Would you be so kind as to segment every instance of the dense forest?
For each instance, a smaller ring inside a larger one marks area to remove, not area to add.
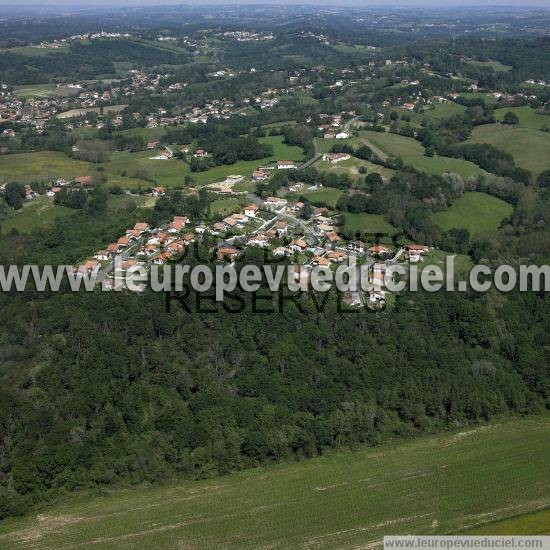
[[[113,87],[101,79],[116,75],[121,89],[133,79],[127,71],[138,67],[149,86],[99,99],[97,112],[64,121],[51,116],[39,127],[6,118],[1,129],[17,130],[0,138],[6,165],[16,153],[53,152],[67,162],[89,167],[92,189],[58,188],[50,206],[61,209],[63,217],[28,230],[0,231],[0,266],[32,264],[78,264],[141,220],[158,228],[179,214],[201,223],[217,220],[248,201],[284,193],[287,200],[304,202],[299,222],[310,221],[315,206],[329,206],[336,230],[344,239],[371,242],[374,236],[346,228],[353,216],[390,223],[400,244],[413,241],[490,266],[550,263],[550,170],[535,172],[521,167],[515,156],[489,144],[467,142],[478,127],[497,124],[496,109],[523,107],[535,121],[550,92],[542,83],[535,99],[525,92],[525,77],[550,78],[548,39],[522,35],[547,19],[499,17],[503,31],[484,30],[483,40],[469,30],[473,12],[449,14],[459,39],[421,10],[387,20],[377,12],[319,13],[312,23],[308,7],[281,18],[273,7],[222,10],[208,18],[192,8],[167,8],[158,12],[130,11],[125,26],[96,13],[65,19],[67,36],[95,26],[114,31],[133,29],[130,40],[78,40],[56,53],[23,52],[31,42],[59,37],[59,21],[17,23],[11,33],[0,20],[0,70],[7,94],[18,85],[94,79],[81,89],[100,98]],[[157,292],[71,292],[66,287],[60,292],[0,292],[0,519],[26,512],[65,493],[177,478],[199,479],[278,461],[302,460],[337,448],[380,445],[393,438],[407,438],[487,421],[499,415],[537,413],[550,408],[550,302],[547,292],[401,292],[384,312],[348,309],[334,293],[326,301],[310,293],[303,296],[236,293],[226,305],[216,307],[208,297],[191,296],[184,304]],[[226,206],[216,218],[211,207],[217,199],[204,173],[213,167],[282,156],[291,146],[302,148],[294,158],[320,160],[324,151],[349,153],[348,170],[321,161],[303,170],[275,170],[267,182],[253,183],[247,166],[241,195],[218,199]],[[442,229],[437,217],[473,191],[504,200],[508,209],[492,230],[473,233],[464,228]],[[2,189],[0,221],[24,214],[29,179],[22,168]],[[376,154],[361,136],[364,129],[402,135],[416,155]],[[429,174],[411,165],[437,156],[436,160],[463,159],[475,163],[476,175],[465,177],[442,170]],[[190,123],[185,115],[213,100],[232,108],[205,123]],[[354,139],[325,142],[323,134],[335,115]],[[245,29],[269,33],[277,29],[275,38],[242,42],[223,33]],[[474,80],[482,89],[521,92],[510,102],[470,91]],[[167,162],[146,158],[148,145],[175,150]],[[149,161],[175,170],[156,179],[142,167]],[[212,258],[217,240],[207,235],[201,241],[201,253]],[[101,112],[106,103],[129,103],[120,116]],[[506,112],[498,129],[519,126],[518,114]],[[38,178],[31,188],[43,196],[53,185]],[[168,187],[162,198],[145,197],[154,185]],[[457,90],[464,94],[447,103],[434,100]],[[264,255],[247,249],[246,261],[260,263]],[[510,66],[500,71],[482,64],[490,59]],[[158,39],[159,32],[175,35],[167,45]],[[192,157],[198,148],[209,151],[205,160]],[[323,187],[324,199],[317,198],[312,186]],[[106,169],[127,157],[125,168]],[[480,14],[479,29],[492,16]],[[546,138],[546,129],[526,129]],[[278,99],[263,110],[263,99]],[[416,102],[405,112],[404,101]]]

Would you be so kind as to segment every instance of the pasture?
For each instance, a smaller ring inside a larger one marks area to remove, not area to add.
[[[326,187],[317,190],[311,191],[306,190],[297,192],[297,195],[305,198],[314,204],[323,204],[330,208],[334,208],[338,200],[342,194],[341,190],[334,188]]]
[[[436,213],[434,217],[436,222],[442,230],[446,231],[450,229],[466,229],[470,232],[471,236],[476,236],[485,234],[497,230],[503,220],[512,213],[513,207],[504,201],[496,197],[478,192],[467,192],[454,202],[451,207],[444,211]]]
[[[535,130],[539,130],[543,128],[550,128],[550,116],[537,113],[534,109],[529,106],[523,106],[521,107],[516,107],[496,109],[494,113],[496,120],[500,122],[503,120],[506,113],[511,112],[515,113],[519,119],[519,124],[515,127],[524,128],[529,128]]]
[[[69,216],[76,213],[77,210],[54,204],[53,198],[41,196],[29,201],[25,202],[22,209],[17,211],[10,208],[8,216],[4,220],[0,220],[0,229],[2,233],[6,233],[12,229],[16,229],[21,233],[27,233],[38,227],[40,227],[53,224],[57,218]]]
[[[541,172],[550,168],[550,134],[525,127],[515,127],[502,124],[490,124],[476,127],[467,143],[487,143],[513,156],[517,166],[530,171],[535,177]]]
[[[89,163],[73,159],[61,152],[47,151],[42,152],[27,153],[4,155],[0,156],[0,183],[12,181],[17,181],[23,183],[31,183],[34,181],[49,181],[60,178],[70,179],[76,176],[87,175],[93,173],[93,167]]]
[[[419,113],[402,108],[392,109],[402,116],[405,115],[409,115],[411,119],[411,124],[418,126],[425,120],[428,122],[438,122],[449,117],[463,114],[466,109],[465,107],[451,101],[434,105],[425,109]],[[404,120],[402,124],[406,124]]]
[[[396,230],[391,224],[384,220],[383,215],[375,214],[360,213],[356,214],[348,212],[344,212],[345,221],[344,230],[351,233],[368,234],[384,234],[391,235],[395,234]]]
[[[483,61],[473,60],[469,60],[467,63],[475,67],[482,68],[488,68],[493,70],[496,72],[509,72],[512,68],[511,66],[502,64],[501,62],[494,60]]]
[[[360,134],[389,156],[402,159],[406,165],[409,165],[418,170],[427,173],[440,175],[446,172],[453,172],[459,174],[464,178],[475,176],[483,172],[478,166],[471,162],[460,159],[439,156],[429,157],[424,155],[424,148],[421,143],[412,138],[386,132],[364,131]]]
[[[183,481],[162,486],[105,490],[99,495],[81,494],[22,518],[12,518],[0,523],[0,546],[5,549],[90,548],[104,549],[163,548],[357,548],[380,544],[385,534],[451,534],[483,531],[488,534],[503,533],[511,525],[527,534],[548,533],[547,512],[539,513],[550,506],[550,478],[547,458],[550,452],[550,418],[546,416],[501,420],[476,427],[463,427],[458,431],[406,441],[389,442],[379,447],[326,453],[322,456],[300,462],[259,467],[224,477],[197,481]]]
[[[314,166],[317,170],[325,172],[330,172],[338,174],[342,174],[347,173],[353,178],[363,177],[368,174],[373,173],[378,173],[386,180],[390,179],[395,172],[394,170],[360,159],[353,157],[350,160],[342,161],[334,165],[327,161],[317,161]],[[360,174],[359,169],[362,165],[367,170],[366,174]]]
[[[273,154],[271,158],[274,160],[287,160],[302,161],[304,158],[304,153],[303,149],[297,146],[290,146],[284,143],[283,142],[283,136],[267,136],[259,139],[260,143],[269,144],[273,147]]]

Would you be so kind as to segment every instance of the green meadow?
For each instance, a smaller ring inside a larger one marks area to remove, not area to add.
[[[490,124],[476,127],[467,143],[487,143],[512,155],[517,165],[532,172],[534,176],[545,170],[550,169],[550,134],[526,127],[515,127],[502,124]]]
[[[239,161],[233,164],[216,166],[203,172],[190,172],[188,165],[179,159],[174,158],[167,160],[154,160],[150,158],[156,156],[160,151],[150,150],[131,153],[127,152],[114,152],[104,166],[110,179],[118,178],[117,185],[128,188],[149,187],[153,185],[161,185],[167,187],[180,187],[184,185],[185,176],[190,174],[199,185],[222,181],[230,175],[241,175],[249,178],[254,170],[263,164],[277,160],[290,160],[301,161],[303,157],[303,150],[299,147],[284,145],[282,136],[269,136],[260,138],[260,142],[272,144],[274,151],[271,157],[249,161]],[[156,139],[162,136],[164,129],[155,127],[154,131],[146,129],[129,130],[125,132],[145,135],[149,139]]]
[[[6,233],[12,229],[16,229],[21,233],[31,232],[34,228],[53,224],[57,218],[68,216],[77,212],[76,210],[62,206],[55,205],[52,198],[41,196],[26,202],[21,210],[16,210],[10,209],[9,213],[5,219],[0,221],[0,229],[2,233]]]
[[[498,228],[503,220],[512,213],[513,207],[504,201],[496,197],[484,193],[476,192],[467,192],[453,203],[450,208],[444,211],[436,213],[434,217],[436,222],[442,229],[446,231],[450,229],[467,229],[473,237],[479,235],[494,231]]]
[[[412,138],[386,132],[364,131],[360,134],[389,156],[396,158],[401,158],[405,164],[409,165],[420,171],[428,173],[441,175],[446,172],[453,172],[459,174],[465,178],[478,175],[482,170],[475,164],[465,160],[439,156],[427,157],[424,154],[424,147],[419,142]]]
[[[364,233],[373,234],[378,233],[392,235],[397,231],[391,224],[384,220],[383,215],[375,214],[360,213],[356,214],[347,212],[344,213],[345,221],[344,230],[353,233]]]
[[[395,172],[394,170],[360,159],[353,157],[350,160],[342,161],[334,165],[327,161],[318,160],[314,165],[317,170],[325,172],[332,172],[338,174],[348,173],[353,178],[363,177],[368,174],[373,173],[378,173],[386,180],[390,179]],[[362,166],[367,169],[366,175],[360,174],[359,169]]]
[[[311,202],[315,204],[323,204],[330,208],[334,208],[338,200],[342,194],[341,190],[334,188],[326,187],[317,190],[311,191],[299,191],[297,194],[302,197],[306,198]]]
[[[417,126],[421,124],[423,120],[430,122],[438,122],[449,117],[463,114],[466,109],[465,107],[451,101],[434,105],[425,109],[423,112],[419,113],[402,108],[392,109],[399,113],[401,116],[405,115],[409,115],[411,119],[411,124]],[[407,124],[404,120],[401,124]]]
[[[468,63],[473,66],[481,68],[490,68],[497,72],[509,72],[512,68],[511,66],[502,64],[501,62],[493,60],[485,61],[469,60]]]
[[[93,171],[93,167],[89,163],[73,159],[60,152],[47,151],[43,152],[4,155],[0,156],[0,183],[4,183],[10,181],[18,181],[22,183],[30,183],[34,181],[48,181],[59,178],[70,178],[82,175],[90,175]]]
[[[83,494],[74,496],[22,518],[11,518],[0,523],[0,547],[7,549],[95,548],[99,550],[147,548],[177,549],[182,548],[336,548],[347,549],[379,545],[386,534],[447,534],[468,533],[501,534],[522,532],[526,534],[548,533],[548,511],[541,511],[550,506],[549,437],[550,419],[547,415],[503,420],[494,423],[406,441],[388,442],[380,447],[334,452],[303,461],[255,468],[223,477],[197,481],[185,481],[152,487],[106,489],[95,495]]]
[[[283,136],[269,136],[258,139],[261,143],[273,145],[273,154],[271,158],[278,160],[289,160],[300,161],[304,160],[304,153],[303,149],[297,146],[290,146],[284,143],[283,142]]]
[[[550,128],[550,115],[545,115],[537,113],[534,109],[529,106],[524,106],[520,107],[516,107],[497,109],[494,113],[496,120],[500,122],[503,120],[506,113],[511,112],[515,113],[519,119],[519,123],[516,127],[525,128],[529,128],[535,130],[539,130],[543,128]]]

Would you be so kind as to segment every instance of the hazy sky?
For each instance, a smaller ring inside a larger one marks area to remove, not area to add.
[[[187,5],[232,4],[284,4],[335,5],[334,1],[330,0],[114,0],[51,0],[45,4],[51,7],[58,6],[76,6],[81,7],[104,6],[115,6],[126,5],[137,6],[178,4]],[[365,0],[338,0],[336,5],[373,6],[420,6],[451,7],[464,5],[473,6],[515,6],[524,7],[533,6],[550,8],[550,0]],[[13,7],[35,5],[45,7],[36,0],[0,0],[0,6],[6,6]]]

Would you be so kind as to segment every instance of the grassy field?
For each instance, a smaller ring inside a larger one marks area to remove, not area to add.
[[[495,117],[498,121],[502,121],[507,112],[514,112],[519,117],[519,123],[516,127],[525,128],[529,128],[535,130],[540,130],[541,128],[550,127],[550,116],[539,114],[532,108],[528,106],[505,108],[494,110]]]
[[[325,204],[328,208],[334,208],[338,200],[342,194],[342,191],[335,188],[325,187],[319,190],[311,191],[301,191],[297,193],[300,196],[307,198],[310,202],[315,203],[321,203]]]
[[[34,228],[52,224],[57,218],[68,216],[77,212],[76,210],[53,204],[53,198],[41,196],[33,200],[25,202],[23,207],[20,211],[11,210],[7,218],[0,222],[0,228],[2,233],[6,233],[15,227],[20,233],[25,233],[30,231]]]
[[[62,87],[57,88],[56,84],[37,84],[35,85],[28,85],[16,86],[14,90],[14,95],[21,98],[25,98],[36,97],[40,98],[59,97],[71,97],[79,94],[80,90],[72,88]]]
[[[512,68],[511,66],[505,65],[498,61],[491,60],[485,61],[469,60],[468,63],[473,66],[481,68],[492,68],[496,72],[509,72]]]
[[[550,134],[528,128],[511,127],[507,125],[497,124],[490,124],[476,127],[467,143],[488,143],[512,155],[517,165],[532,172],[534,177],[544,170],[550,169]]]
[[[141,179],[139,186],[151,186],[155,183],[168,187],[183,186],[185,175],[189,173],[189,168],[183,161],[174,158],[167,160],[150,160],[159,152],[151,151],[142,151],[137,153],[119,152],[113,153],[110,160],[104,164],[105,170],[108,174],[132,179],[135,183]],[[152,182],[146,181],[146,177],[154,181]],[[127,185],[130,188],[134,186]]]
[[[427,173],[438,174],[442,174],[446,172],[452,172],[457,173],[465,178],[477,175],[481,172],[481,169],[473,163],[463,160],[437,156],[427,158],[424,154],[424,147],[419,142],[412,138],[405,137],[397,134],[368,131],[364,131],[360,134],[367,139],[389,156],[400,157],[407,164],[412,166],[416,169]]]
[[[58,178],[69,178],[82,175],[92,174],[93,168],[89,163],[83,161],[75,160],[62,153],[58,152],[47,151],[43,152],[28,153],[4,155],[0,156],[0,183],[11,181],[18,181],[22,183],[30,183],[34,181],[49,181]]]
[[[531,514],[523,515],[513,518],[495,522],[466,531],[465,534],[472,535],[532,535],[550,535],[550,510],[545,510]]]
[[[491,523],[516,516],[517,525],[511,528],[531,534],[548,531],[548,514],[532,514],[550,506],[549,437],[550,417],[545,416],[510,420],[451,433],[353,451],[330,452],[324,456],[296,463],[262,467],[216,479],[175,483],[160,487],[117,490],[98,496],[80,495],[26,517],[6,520],[0,526],[0,547],[7,549],[85,548],[110,549],[161,548],[165,549],[198,548],[354,548],[380,544],[383,536],[389,534],[456,534],[484,526],[487,533],[497,534],[508,528],[507,522]]]
[[[116,184],[126,188],[146,187],[156,184],[168,187],[183,186],[185,176],[190,173],[188,165],[178,159],[160,160],[153,160],[149,157],[155,156],[155,151],[148,150],[134,153],[122,152],[117,152],[112,155],[110,160],[104,164],[106,171],[113,180],[119,178]],[[196,182],[200,185],[224,180],[229,175],[241,175],[248,178],[257,167],[268,162],[276,160],[302,160],[304,151],[300,148],[283,144],[281,136],[269,136],[261,139],[262,142],[273,144],[274,152],[272,157],[250,161],[239,161],[230,165],[220,165],[203,172],[191,173]],[[144,129],[133,129],[125,132],[145,135],[149,139],[159,138],[164,132],[164,128],[157,128],[152,130]]]
[[[345,218],[345,223],[344,230],[355,233],[367,233],[372,234],[379,233],[393,235],[396,231],[394,227],[383,219],[383,215],[362,213],[358,214],[354,214],[348,212],[344,214]]]
[[[405,115],[409,115],[411,119],[411,124],[419,126],[423,120],[430,122],[437,122],[455,115],[463,114],[466,109],[465,107],[456,103],[449,101],[449,102],[438,104],[426,109],[422,113],[418,113],[401,108],[395,109],[401,116]]]
[[[435,221],[444,231],[454,228],[458,229],[463,228],[468,229],[471,235],[475,236],[489,232],[494,231],[499,227],[502,220],[511,214],[513,209],[511,205],[500,199],[483,193],[475,192],[467,192],[453,203],[451,207],[444,211],[435,214]]]
[[[485,103],[489,105],[496,105],[497,101],[495,97],[488,93],[480,92],[466,92],[459,95],[465,99],[480,99],[478,98],[484,99]]]
[[[237,200],[239,199],[232,198],[215,199],[210,205],[210,209],[211,213],[214,218],[219,218],[233,213],[239,210],[241,206],[241,201]]]
[[[351,159],[340,162],[334,165],[327,161],[319,161],[314,165],[316,169],[325,172],[332,172],[338,174],[348,173],[352,178],[363,177],[365,176],[359,173],[359,167],[364,166],[367,170],[367,174],[373,173],[375,172],[380,174],[384,180],[390,179],[395,172],[395,171],[370,162],[352,157]]]
[[[304,157],[304,153],[303,149],[297,146],[290,146],[283,143],[283,136],[269,136],[258,139],[261,143],[273,145],[273,154],[272,158],[275,160],[287,160],[302,161]]]

